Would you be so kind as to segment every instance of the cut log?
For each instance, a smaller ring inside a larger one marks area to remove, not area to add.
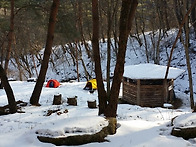
[[[96,100],[92,101],[87,101],[88,105],[88,108],[97,108],[96,104]]]
[[[60,94],[58,95],[54,95],[53,104],[54,105],[58,105],[62,104],[62,95]]]
[[[77,96],[76,96],[72,98],[67,98],[67,103],[70,105],[77,106]]]
[[[108,141],[104,138],[108,135],[112,135],[116,133],[116,128],[117,122],[116,118],[107,118],[109,122],[108,126],[104,127],[100,132],[90,135],[89,134],[79,135],[64,137],[54,138],[42,136],[37,136],[38,140],[42,142],[49,143],[51,143],[58,146],[63,145],[81,145],[94,142],[101,142]]]
[[[178,137],[182,137],[183,139],[187,140],[191,138],[196,138],[196,127],[184,128],[176,128],[175,126],[172,130],[171,135]]]

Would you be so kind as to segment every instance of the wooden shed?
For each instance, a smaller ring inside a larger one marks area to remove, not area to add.
[[[123,95],[122,99],[127,102],[131,104],[135,104],[141,106],[154,107],[158,107],[158,106],[162,107],[164,103],[171,101],[173,98],[173,90],[174,80],[184,72],[184,70],[179,69],[171,67],[169,69],[169,73],[167,79],[168,80],[164,80],[167,66],[163,66],[154,64],[141,64],[137,65],[133,65],[127,66],[126,65],[123,77]]]

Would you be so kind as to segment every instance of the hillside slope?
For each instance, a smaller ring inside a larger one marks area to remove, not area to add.
[[[71,79],[77,79],[76,61],[74,57],[73,59],[73,54],[71,54],[71,48],[66,44],[64,48],[60,47],[62,46],[54,47],[53,49],[46,78],[46,82],[50,79],[56,79],[60,81],[67,81]],[[152,55],[154,51],[152,43],[153,41],[156,47],[157,43],[158,37],[158,32],[153,33],[154,37],[152,40],[152,32],[146,32],[145,36],[148,43],[145,45],[143,35],[139,36],[141,44],[134,38],[129,38],[127,46],[126,61],[125,65],[130,65],[142,63],[147,63],[145,52],[145,46],[148,47],[149,57],[151,63],[154,63]],[[174,51],[171,64],[172,67],[176,67],[187,71],[175,81],[175,89],[176,93],[181,92],[188,94],[189,93],[188,74],[186,64],[186,60],[184,48],[181,42],[180,43],[179,39]],[[160,65],[167,65],[168,61],[168,56],[169,58],[171,48],[175,39],[177,32],[174,28],[173,30],[168,31],[166,35],[161,39],[160,44]],[[91,77],[95,77],[94,72],[94,64],[91,58],[88,58],[83,45],[81,45],[81,51],[80,55],[82,60],[81,61],[79,57],[78,65],[79,63],[79,68],[80,81],[86,81],[86,74],[84,69],[86,69]],[[190,57],[191,61],[194,89],[196,89],[196,75],[195,77],[196,71],[196,48],[195,50],[196,45],[196,41],[194,33],[191,33],[190,38]],[[107,43],[100,42],[101,58],[103,74],[104,78],[106,71],[107,53]],[[35,58],[35,63],[37,67],[37,71],[39,71],[40,65],[40,61],[43,56],[43,50],[39,53],[40,59]],[[114,51],[112,51],[111,71],[111,74],[115,65],[116,56]],[[11,76],[18,80],[18,75],[16,74],[17,69],[11,64],[12,69],[14,72]],[[36,74],[33,62],[29,62],[31,69],[35,76]],[[91,48],[91,44],[92,43],[88,42],[89,47]],[[32,60],[31,56],[29,56],[29,60]],[[26,78],[28,75],[26,72]],[[73,46],[74,49],[74,43]]]

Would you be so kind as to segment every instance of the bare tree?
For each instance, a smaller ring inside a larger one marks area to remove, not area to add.
[[[119,35],[119,46],[118,50],[117,61],[115,66],[113,82],[112,84],[110,96],[108,99],[108,104],[105,112],[105,116],[110,117],[116,117],[117,107],[119,94],[121,81],[123,76],[124,70],[125,56],[126,52],[127,44],[128,37],[132,27],[132,23],[134,19],[134,17],[136,10],[138,2],[137,0],[123,0],[122,3],[120,21],[120,25],[119,30],[120,34]]]
[[[92,11],[93,29],[92,43],[93,53],[94,61],[96,61],[95,64],[95,73],[97,82],[98,90],[99,108],[99,115],[104,114],[105,109],[107,104],[107,100],[106,91],[105,91],[103,82],[101,66],[100,56],[99,41],[99,21],[98,0],[92,0]]]
[[[186,59],[188,73],[189,81],[190,97],[190,103],[191,109],[194,109],[194,102],[193,91],[193,87],[192,74],[190,61],[189,54],[189,20],[188,22],[189,18],[187,17],[185,21],[184,27],[185,29],[185,42],[182,44],[184,44]],[[184,11],[183,17],[185,17],[187,9],[186,8],[187,1],[185,0],[183,0],[184,5],[183,6],[183,13]]]
[[[182,32],[182,28],[184,25],[184,23],[187,28],[188,26],[188,22],[186,22],[188,19],[188,17],[192,10],[196,5],[196,0],[192,3],[192,4],[190,8],[189,9],[186,14],[185,13],[182,21],[179,27],[179,30],[176,38],[174,42],[171,50],[170,53],[169,62],[168,60],[167,68],[165,76],[165,82],[166,80],[169,72],[169,68],[171,61],[173,52],[176,44],[178,40],[179,37],[180,39]],[[191,96],[192,91],[193,93],[192,89],[193,91],[192,86],[192,82],[191,83],[190,80],[192,81],[192,80],[191,69],[190,65],[188,65],[187,65],[189,76],[190,79],[189,78],[190,94],[190,101],[191,105],[190,103],[192,110],[194,107],[194,101],[193,96]],[[188,52],[188,50],[186,50],[185,51],[187,62],[189,64],[188,62],[190,62]],[[186,38],[187,43],[188,42],[188,38]],[[187,30],[186,34],[188,32]],[[188,36],[188,34],[185,35]],[[186,49],[186,45],[185,48]]]
[[[49,60],[52,48],[54,36],[54,32],[55,28],[56,19],[58,11],[59,3],[60,0],[53,0],[53,3],[51,7],[50,18],[49,17],[48,31],[45,50],[44,53],[44,55],[40,71],[38,78],[38,79],[34,88],[34,90],[30,99],[30,103],[33,105],[39,105],[39,100],[41,93],[42,88],[44,83],[46,74],[48,67]]]
[[[98,1],[96,0],[92,0],[93,23],[93,38],[92,42],[94,58],[95,62],[95,72],[97,81],[98,89],[99,109],[99,115],[103,114],[107,117],[116,117],[117,108],[120,86],[123,75],[124,70],[125,56],[127,44],[128,36],[130,32],[132,25],[132,23],[138,2],[137,0],[122,0],[121,14],[120,19],[120,24],[119,33],[120,31],[119,38],[119,46],[116,65],[115,68],[113,81],[110,94],[111,95],[107,96],[104,86],[102,76],[100,59],[99,44],[99,24],[98,5]]]
[[[111,40],[112,34],[112,30],[114,30],[113,25],[114,27],[114,22],[116,21],[115,18],[116,13],[117,13],[119,2],[118,0],[117,1],[115,0],[111,0],[107,1],[107,71],[106,75],[107,87],[107,93],[108,97],[110,94],[110,75],[111,71],[110,73],[111,56],[111,47],[113,47],[112,44]]]

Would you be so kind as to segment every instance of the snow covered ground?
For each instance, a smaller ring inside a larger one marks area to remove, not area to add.
[[[61,83],[60,88],[49,88],[43,87],[40,102],[41,106],[39,107],[28,105],[21,109],[26,113],[18,113],[4,116],[0,116],[0,147],[51,147],[56,145],[47,143],[43,143],[38,140],[36,136],[41,135],[53,137],[58,137],[79,134],[91,134],[99,131],[103,127],[108,124],[104,117],[98,116],[98,109],[89,109],[87,105],[87,100],[97,100],[97,90],[92,94],[82,89],[86,83],[84,82],[74,82],[72,83]],[[196,139],[186,140],[172,136],[170,134],[172,128],[171,123],[171,119],[176,116],[182,115],[183,117],[178,119],[177,125],[191,125],[191,122],[196,124],[196,115],[191,113],[190,107],[186,107],[174,110],[166,108],[150,108],[124,104],[119,104],[118,109],[118,114],[117,119],[119,127],[115,135],[111,135],[106,138],[110,142],[96,143],[81,145],[83,147],[96,147],[100,146],[105,147],[159,147],[173,146],[178,147],[185,147],[196,146]],[[14,92],[16,100],[21,100],[28,103],[35,84],[34,82],[11,81],[10,83]],[[58,94],[62,94],[63,101],[63,105],[52,105],[53,101],[53,97]],[[0,90],[0,106],[7,105],[7,99],[4,90]],[[77,96],[78,106],[69,106],[67,103],[67,98]],[[56,113],[46,117],[48,110],[57,110],[63,114],[59,115]],[[188,119],[183,115],[181,114],[188,114]],[[69,112],[64,113],[65,109]]]
[[[0,147],[46,147],[55,146],[51,144],[39,142],[37,138],[38,135],[43,135],[53,137],[58,137],[79,134],[89,134],[97,132],[108,123],[104,117],[98,116],[98,109],[89,109],[87,106],[87,100],[97,100],[97,94],[96,90],[93,94],[83,90],[86,83],[84,82],[74,82],[72,83],[61,83],[60,88],[49,88],[43,87],[40,99],[41,106],[39,107],[28,105],[21,110],[26,113],[18,113],[4,116],[0,116]],[[176,126],[186,127],[191,125],[196,124],[196,114],[192,114],[190,108],[189,96],[188,75],[184,50],[182,45],[179,41],[174,50],[171,65],[172,66],[186,71],[178,78],[174,82],[174,89],[177,97],[183,100],[183,105],[178,109],[158,108],[150,108],[124,104],[118,104],[118,112],[117,119],[119,127],[115,135],[111,135],[106,138],[110,142],[96,143],[92,143],[80,146],[84,147],[112,147],[164,147],[168,146],[179,147],[189,147],[196,146],[196,139],[185,140],[170,135],[172,127],[171,124],[171,119],[177,116],[181,116],[174,122]],[[51,58],[55,61],[55,65],[50,63],[46,78],[46,81],[52,78],[59,80],[65,80],[69,78],[76,77],[76,67],[73,65],[71,57],[68,53],[64,54],[60,47],[53,50],[58,57],[51,55]],[[142,63],[146,63],[145,49],[144,44],[141,47],[136,40],[131,38],[128,43],[125,66]],[[28,103],[35,84],[34,82],[16,81],[10,81],[11,87],[13,88],[16,100],[21,100]],[[167,65],[169,53],[176,35],[176,31],[175,29],[168,32],[168,36],[162,39],[160,43],[160,65]],[[195,46],[196,44],[194,36],[190,36],[190,55],[193,78],[194,97],[196,97],[196,83],[196,67]],[[102,69],[104,74],[106,69],[106,56],[107,48],[106,43],[100,44]],[[93,78],[93,64],[83,51],[82,56],[87,69]],[[54,94],[62,94],[63,101],[63,105],[52,105]],[[0,106],[7,105],[7,98],[4,90],[0,89]],[[67,98],[77,96],[78,106],[67,106]],[[84,69],[80,60],[79,63],[79,70],[81,77],[80,81],[85,81]],[[149,50],[152,54],[151,40],[148,31],[146,35]],[[9,67],[13,68],[13,74],[8,77],[19,78],[17,69],[11,65]],[[115,64],[115,58],[114,53],[112,53],[111,72]],[[48,110],[56,110],[56,112],[49,116],[47,116]],[[33,72],[34,66],[30,64]],[[153,63],[152,57],[149,63]],[[40,66],[36,67],[39,72]],[[37,62],[36,60],[36,65],[41,65]],[[33,62],[28,63],[33,65]],[[140,38],[142,41],[142,36]]]

